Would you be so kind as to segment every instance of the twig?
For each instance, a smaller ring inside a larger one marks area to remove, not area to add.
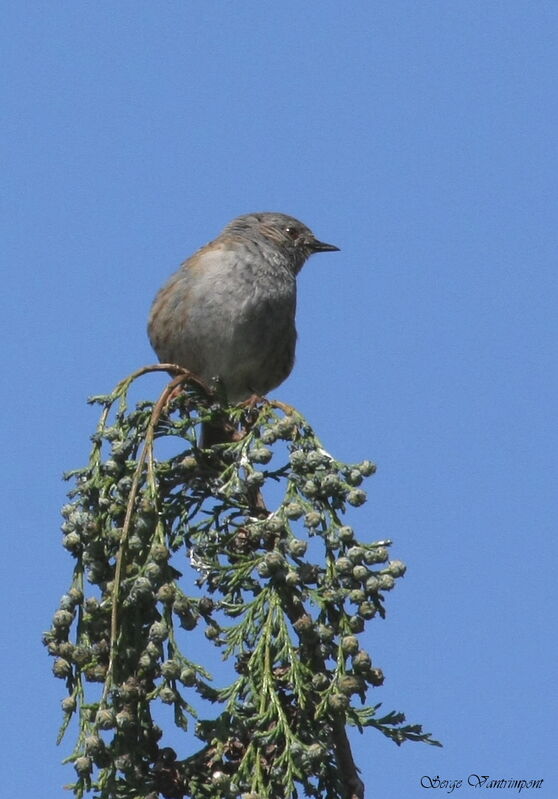
[[[359,771],[355,763],[344,723],[341,717],[337,715],[332,722],[332,733],[333,745],[341,779],[345,787],[345,799],[364,799],[364,784],[359,776]],[[306,613],[304,606],[291,590],[283,588],[280,592],[283,607],[293,627]],[[310,651],[309,655],[312,671],[316,673],[326,673],[326,666],[324,661],[314,649]],[[260,510],[269,513],[265,505],[263,498],[259,493],[261,501]],[[303,641],[302,633],[297,633],[299,638]]]
[[[345,786],[346,799],[364,799],[364,785],[358,774],[358,769],[354,761],[346,730],[341,717],[337,716],[334,720],[332,726],[332,738],[340,776]],[[287,616],[293,625],[303,617],[306,613],[302,602],[295,600],[292,592],[282,590],[283,603]],[[326,673],[326,667],[324,661],[314,649],[310,651],[309,655],[312,671],[316,673]],[[302,638],[300,632],[298,638]]]
[[[203,381],[181,367],[170,364],[162,364],[148,367],[144,367],[122,382],[119,387],[146,373],[153,371],[178,371],[179,373],[165,388],[153,408],[146,432],[143,449],[138,459],[129,494],[119,547],[116,558],[112,595],[111,622],[109,653],[109,660],[101,703],[103,703],[112,685],[116,655],[119,619],[119,597],[125,563],[127,548],[136,499],[144,466],[147,458],[152,462],[154,433],[162,412],[175,390],[187,381],[191,379],[198,383],[204,390],[208,390]]]

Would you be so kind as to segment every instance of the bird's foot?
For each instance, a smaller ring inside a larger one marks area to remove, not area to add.
[[[248,412],[253,411],[256,406],[262,404],[269,404],[269,400],[265,397],[261,395],[254,393],[250,397],[239,404],[239,406],[245,408]]]

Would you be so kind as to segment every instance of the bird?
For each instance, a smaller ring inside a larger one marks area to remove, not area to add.
[[[148,336],[160,363],[172,363],[187,369],[209,385],[217,381],[228,404],[236,405],[253,397],[263,397],[287,378],[293,369],[297,336],[295,320],[297,287],[296,278],[307,259],[315,253],[337,251],[339,247],[318,240],[307,226],[292,216],[276,212],[259,212],[241,215],[229,222],[218,236],[186,259],[157,294],[153,302],[148,323]],[[211,444],[219,442],[220,436],[214,434]]]

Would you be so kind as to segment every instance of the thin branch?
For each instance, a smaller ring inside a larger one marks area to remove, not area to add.
[[[144,445],[138,459],[129,494],[119,547],[116,557],[115,571],[113,584],[112,597],[109,662],[101,701],[103,704],[112,685],[116,655],[118,634],[120,590],[125,563],[128,543],[135,503],[139,488],[143,470],[147,457],[152,464],[154,433],[162,413],[174,391],[192,377],[190,373],[180,367],[175,367],[180,373],[165,387],[153,408],[145,436]],[[134,374],[138,377],[150,371],[161,371],[155,367],[145,367]]]

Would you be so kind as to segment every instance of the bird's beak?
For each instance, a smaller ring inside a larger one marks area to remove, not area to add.
[[[334,245],[322,242],[314,238],[310,243],[310,245],[312,252],[318,252],[339,251],[340,248]]]

